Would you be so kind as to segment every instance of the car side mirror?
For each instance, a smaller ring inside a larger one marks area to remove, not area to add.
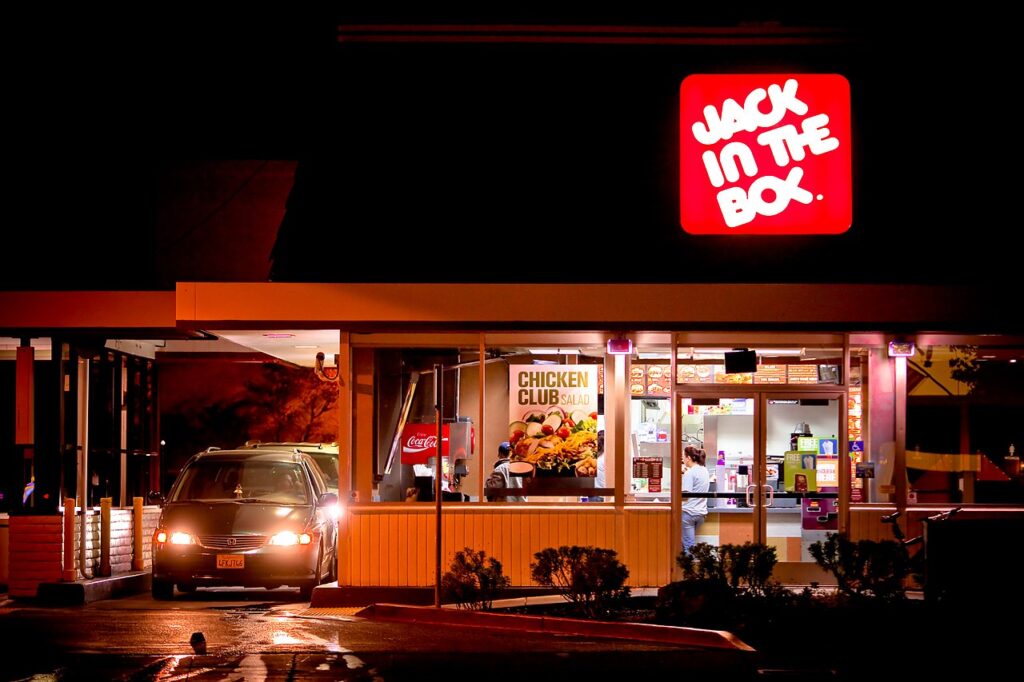
[[[162,492],[156,491],[150,491],[147,495],[148,501],[152,504],[157,504],[161,506],[165,503],[165,498]]]
[[[338,504],[339,499],[337,494],[332,492],[326,492],[321,494],[318,500],[318,507],[325,507]]]

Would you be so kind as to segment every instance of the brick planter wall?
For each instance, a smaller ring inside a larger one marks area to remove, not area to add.
[[[63,565],[63,519],[62,515],[30,516],[15,515],[9,519],[9,541],[8,592],[11,597],[35,597],[40,583],[60,581]],[[132,508],[111,509],[110,563],[112,576],[132,572],[134,531]],[[100,510],[87,509],[85,519],[86,527],[85,578],[99,577],[101,541]],[[143,507],[143,531],[142,542],[143,570],[150,570],[152,565],[151,552],[151,540],[160,512],[159,506]],[[76,567],[80,555],[82,514],[75,518],[75,557]]]

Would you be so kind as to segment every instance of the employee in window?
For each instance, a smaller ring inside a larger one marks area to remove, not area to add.
[[[509,441],[502,441],[498,447],[498,455],[491,473],[485,483],[485,488],[523,488],[523,483],[520,477],[511,475],[509,470],[511,449]],[[528,498],[518,495],[493,496],[489,495],[486,500],[491,501],[525,502]]]
[[[682,489],[684,496],[688,493],[707,493],[709,489],[709,475],[705,465],[706,459],[706,454],[704,450],[688,444],[684,449],[683,456],[684,473],[682,479]],[[703,497],[691,497],[684,500],[682,508],[682,532],[683,548],[686,553],[690,553],[692,548],[696,543],[696,530],[703,522],[707,514],[707,499]]]

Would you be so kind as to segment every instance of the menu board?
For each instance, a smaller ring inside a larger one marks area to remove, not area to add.
[[[703,364],[681,364],[677,366],[677,383],[684,384],[688,383],[707,384],[713,384],[715,365]],[[722,367],[724,371],[724,365]]]
[[[818,384],[818,365],[813,365],[791,364],[787,366],[787,379],[789,384]]]
[[[860,387],[852,387],[849,392],[848,405],[848,437],[850,441],[857,441],[862,440],[862,396]]]
[[[787,365],[759,365],[756,372],[753,376],[753,383],[758,384],[787,384]]]
[[[753,384],[753,373],[747,372],[726,374],[724,365],[715,365],[714,384]]]
[[[641,396],[645,394],[646,386],[646,365],[638,364],[634,364],[630,366],[629,385],[629,389],[630,395],[636,395]]]
[[[646,394],[650,396],[667,396],[671,394],[671,381],[670,368],[668,365],[652,364],[646,366]]]
[[[662,477],[663,461],[661,457],[633,457],[633,478],[642,478],[646,479],[655,478],[659,479]]]
[[[779,385],[791,384],[804,385],[822,383],[820,371],[825,371],[827,375],[835,377],[836,373],[835,365],[797,364],[785,364],[759,365],[755,373],[742,373],[726,374],[724,365],[702,364],[677,364],[676,384],[727,384],[731,385],[742,384]],[[833,378],[824,383],[838,383],[837,379]],[[652,385],[649,375],[646,379],[647,386]],[[648,373],[653,366],[648,365],[646,369]]]

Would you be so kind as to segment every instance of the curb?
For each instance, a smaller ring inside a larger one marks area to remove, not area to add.
[[[361,610],[353,615],[376,620],[477,627],[545,633],[656,642],[708,648],[754,652],[755,650],[728,631],[636,623],[625,623],[472,611],[416,606],[376,603]]]
[[[137,571],[112,576],[95,578],[70,582],[45,582],[38,585],[36,599],[39,604],[50,606],[67,606],[80,605],[127,595],[148,592],[151,588],[151,571]]]

